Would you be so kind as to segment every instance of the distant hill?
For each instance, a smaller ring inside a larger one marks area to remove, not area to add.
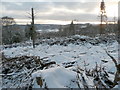
[[[35,24],[36,30],[44,30],[42,31],[47,30],[51,30],[54,29],[52,30],[57,29],[59,30],[62,26],[62,28],[69,27],[69,23],[68,25],[63,25],[49,24]],[[89,30],[94,30],[92,31],[91,32],[96,32],[98,29],[99,31],[99,25],[97,24],[94,25],[90,24],[86,23],[88,24],[75,24],[76,29],[78,30],[82,30],[88,32],[89,32],[91,31]],[[107,29],[111,31],[112,31],[113,27],[115,30],[115,27],[118,25],[110,24],[106,26],[106,30]],[[25,30],[26,25],[17,25],[23,30]]]
[[[61,25],[49,24],[35,24],[36,30],[41,30],[54,29],[59,29]],[[21,29],[25,29],[26,25],[18,25]]]

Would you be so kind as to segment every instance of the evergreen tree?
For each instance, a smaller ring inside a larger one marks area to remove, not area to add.
[[[25,37],[28,39],[30,39],[31,35],[30,34],[30,25],[27,24],[25,28]]]
[[[72,21],[69,28],[69,34],[71,35],[75,35],[75,27],[73,21]]]

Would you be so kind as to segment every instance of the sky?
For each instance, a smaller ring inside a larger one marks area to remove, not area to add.
[[[101,0],[70,0],[72,1],[68,0],[2,0],[2,9],[0,9],[0,13],[2,13],[1,17],[5,16],[9,16],[14,18],[17,24],[26,24],[31,22],[30,13],[31,15],[31,10],[32,6],[34,8],[35,16],[35,23],[38,24],[69,24],[73,19],[75,23],[99,23],[100,19],[99,14],[100,16],[100,4]],[[113,21],[113,17],[118,17],[118,1],[120,0],[105,0],[106,12],[108,17],[108,21]]]

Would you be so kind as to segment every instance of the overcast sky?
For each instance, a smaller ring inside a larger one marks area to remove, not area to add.
[[[87,1],[89,0],[76,0],[73,2],[67,0],[63,2],[64,1],[60,2],[59,0],[57,2],[54,0],[48,0],[47,2],[44,0],[29,0],[29,3],[28,0],[20,1],[18,3],[18,0],[14,0],[8,1],[10,0],[5,0],[3,1],[2,2],[2,10],[0,10],[0,11],[2,14],[2,16],[9,16],[15,18],[16,22],[19,24],[25,24],[30,22],[29,14],[31,13],[30,10],[33,6],[35,13],[35,23],[44,24],[66,24],[71,22],[71,20],[77,20],[77,22],[83,22],[81,23],[92,22],[97,22],[99,21],[99,17],[98,17],[100,13],[99,14],[100,10],[99,8],[100,6],[100,1],[102,0],[94,0],[90,2]],[[117,18],[118,14],[118,0],[115,0],[110,2],[107,0],[105,0],[106,6],[106,11],[108,16],[108,20],[112,20],[112,19],[115,15]]]

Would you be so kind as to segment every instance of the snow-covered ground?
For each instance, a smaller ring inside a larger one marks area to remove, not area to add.
[[[107,72],[111,73],[113,74],[109,74],[110,77],[108,78],[112,81],[113,81],[115,72],[116,72],[116,68],[113,61],[111,59],[107,54],[106,51],[117,60],[118,58],[118,45],[117,41],[113,41],[112,43],[102,43],[95,45],[92,44],[88,42],[80,43],[78,44],[70,43],[66,45],[54,44],[55,45],[41,44],[37,45],[36,48],[32,48],[32,46],[19,46],[11,48],[6,48],[2,50],[5,56],[9,58],[12,57],[29,56],[38,56],[41,58],[47,57],[46,58],[46,60],[53,61],[55,61],[58,66],[56,66],[56,67],[44,70],[39,70],[35,72],[32,74],[33,78],[40,77],[44,78],[48,88],[58,88],[71,87],[76,88],[77,86],[69,80],[75,80],[77,75],[77,73],[73,70],[79,66],[84,70],[86,68],[91,70],[95,68],[96,64],[96,63],[102,67],[104,67]],[[78,38],[83,38],[85,39],[90,37],[88,37],[78,36],[80,37]],[[65,66],[69,66],[67,65],[72,65],[71,67],[65,68]],[[36,85],[34,85],[34,87],[39,87]],[[89,84],[91,83],[92,85],[91,81]],[[83,73],[84,75],[84,72]]]
[[[84,61],[88,64],[90,64],[86,67],[91,68],[93,68],[95,66],[96,62],[99,64],[101,64],[107,66],[108,70],[113,71],[115,71],[114,66],[114,64],[110,57],[107,55],[105,51],[108,51],[117,61],[118,57],[118,45],[117,41],[116,41],[111,44],[101,44],[96,46],[95,44],[95,46],[90,44],[91,43],[86,43],[83,45],[68,44],[67,46],[57,45],[50,46],[48,45],[40,45],[36,46],[35,50],[32,46],[21,47],[21,46],[10,48],[4,49],[3,51],[6,57],[17,57],[25,55],[30,56],[40,56],[41,58],[48,57],[48,60],[53,61],[55,61],[57,64],[62,65],[63,63],[72,62],[70,61],[74,61],[78,62],[75,64],[78,65],[84,66]],[[106,63],[105,63],[100,60],[110,61]]]

